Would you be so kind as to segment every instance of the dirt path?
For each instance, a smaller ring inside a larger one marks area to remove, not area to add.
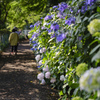
[[[0,100],[58,100],[58,95],[57,97],[58,92],[50,87],[51,86],[44,85],[40,85],[38,79],[37,81],[37,76],[38,72],[34,58],[34,56],[31,50],[30,51],[29,41],[27,40],[25,40],[20,43],[19,44],[18,51],[18,55],[16,56],[9,56],[10,48],[8,48],[5,52],[4,51],[0,57]]]

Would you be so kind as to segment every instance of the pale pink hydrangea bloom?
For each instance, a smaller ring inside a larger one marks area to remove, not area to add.
[[[53,83],[55,83],[56,82],[56,78],[51,78],[50,82]]]
[[[64,75],[61,75],[60,78],[61,81],[64,81],[65,79]]]
[[[39,65],[42,65],[42,60],[40,60],[39,63]]]
[[[46,83],[44,79],[42,79],[41,84],[45,85],[44,84]]]
[[[48,64],[47,66],[43,68],[44,73],[45,72],[49,71],[49,69]]]
[[[43,73],[39,73],[37,76],[38,79],[42,81],[43,78],[44,80],[44,74]]]
[[[45,46],[43,49],[43,52],[47,51],[46,50]]]
[[[50,77],[50,72],[46,72],[45,75],[45,76],[48,80]]]
[[[41,57],[42,56],[38,55],[35,57],[36,61],[39,61]]]

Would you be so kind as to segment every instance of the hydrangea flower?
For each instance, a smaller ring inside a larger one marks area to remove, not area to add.
[[[42,56],[38,55],[35,57],[36,61],[38,61],[42,58],[40,57]]]
[[[51,28],[54,32],[55,31],[59,30],[59,24],[55,23],[51,24]]]
[[[44,84],[47,82],[43,79],[42,79],[41,84],[45,85]]]
[[[43,68],[43,71],[48,72],[49,70],[48,64],[47,66]]]
[[[84,100],[84,99],[78,96],[77,97],[73,97],[72,100]]]
[[[41,53],[43,53],[43,49],[41,47],[40,52]]]
[[[44,53],[46,50],[46,48],[44,47],[40,49],[40,53]]]
[[[75,17],[72,17],[68,18],[66,21],[65,19],[65,24],[69,25],[74,24],[75,24],[76,18]]]
[[[48,20],[52,19],[52,16],[48,15],[44,18],[44,20]]]
[[[62,41],[66,38],[66,34],[62,33],[63,34],[58,35],[56,39],[57,39],[57,42],[61,42]]]
[[[97,32],[93,34],[93,36],[98,37],[100,37],[100,32]]]
[[[84,14],[88,9],[87,5],[83,6],[82,5],[81,12],[82,13]]]
[[[56,78],[51,78],[50,82],[53,83],[55,83],[56,82]]]
[[[58,8],[58,6],[53,6],[53,9]]]
[[[87,27],[89,32],[93,35],[94,33],[99,32],[100,32],[100,19],[95,19],[91,21]]]
[[[43,78],[44,80],[44,74],[43,73],[39,73],[37,76],[38,79],[42,81]]]
[[[49,73],[51,72],[46,72],[45,74],[45,78],[49,79],[51,74]]]
[[[42,60],[40,60],[39,63],[39,65],[42,65]]]
[[[64,81],[65,79],[64,75],[61,75],[60,78],[61,81]]]
[[[35,25],[30,25],[30,28],[33,28],[34,26]]]
[[[96,1],[97,0],[86,0],[85,3],[87,5],[88,5],[92,6]]]
[[[96,67],[98,68],[92,68],[88,70],[81,76],[79,81],[80,85],[80,89],[83,90],[84,90],[88,92],[96,91],[100,91],[100,67]]]
[[[65,2],[63,2],[59,4],[59,6],[58,10],[62,12],[64,12],[65,9],[69,7],[68,6]]]
[[[86,63],[83,63],[79,64],[76,68],[76,75],[78,75],[80,77],[87,69],[88,71],[88,65]]]

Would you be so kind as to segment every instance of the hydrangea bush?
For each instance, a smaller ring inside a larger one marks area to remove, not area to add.
[[[91,29],[93,30],[93,26],[96,31],[93,32],[99,32],[99,28],[95,29],[96,24],[99,24],[99,22],[95,22],[95,26],[91,24],[93,20],[98,19],[99,21],[100,17],[100,14],[99,1],[95,0],[67,0],[66,2],[62,2],[59,4],[52,7],[51,7],[49,12],[45,17],[40,19],[39,21],[34,24],[31,30],[28,35],[30,39],[30,46],[32,47],[31,50],[33,50],[37,64],[38,69],[39,68],[40,72],[37,76],[37,77],[40,81],[41,84],[49,84],[54,88],[58,89],[59,91],[60,99],[65,100],[67,99],[65,98],[70,98],[70,99],[74,97],[79,96],[85,99],[89,99],[96,97],[97,99],[97,95],[93,93],[94,94],[89,94],[82,91],[80,91],[79,82],[80,77],[76,76],[78,75],[81,76],[87,70],[92,66],[97,67],[100,63],[100,56],[98,56],[98,54],[100,55],[100,37],[98,37],[98,35],[94,37],[92,32]],[[82,71],[81,68],[79,68],[82,64]],[[95,33],[98,34],[100,33]],[[80,66],[78,65],[81,64]],[[78,68],[76,67],[79,66]]]

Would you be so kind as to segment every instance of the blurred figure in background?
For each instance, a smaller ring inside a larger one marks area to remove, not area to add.
[[[9,54],[13,55],[15,51],[15,55],[17,55],[17,50],[18,46],[19,36],[17,32],[16,34],[17,29],[14,27],[12,30],[12,32],[9,37],[9,41],[12,48],[11,49],[11,53]]]

